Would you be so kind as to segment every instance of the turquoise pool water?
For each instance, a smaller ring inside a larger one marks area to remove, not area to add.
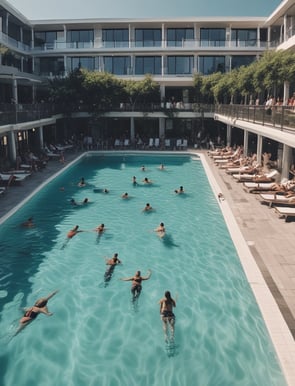
[[[88,156],[51,182],[2,225],[0,231],[0,314],[1,318],[0,385],[40,385],[79,386],[83,385],[200,386],[235,386],[239,385],[282,386],[286,385],[273,347],[253,295],[249,287],[216,200],[210,188],[201,162],[189,156],[136,156],[124,154],[113,156]],[[167,289],[177,298],[175,343],[165,344],[158,302]],[[22,308],[32,305],[36,299],[58,288],[59,292],[49,303],[48,308],[55,314],[49,318],[42,314],[14,338]],[[133,276],[137,269],[145,275],[148,269],[152,270],[151,279],[143,283],[143,289],[136,305],[131,302],[130,282],[122,282],[120,278]],[[116,267],[110,281],[103,280],[106,269],[104,256],[111,257],[116,251],[124,264]],[[163,221],[168,235],[161,241],[152,230]],[[87,232],[80,233],[65,244],[66,233],[76,225]],[[19,225],[30,216],[34,217],[35,228],[27,229]],[[91,204],[75,208],[70,203],[70,198],[81,202],[87,196]],[[99,238],[92,230],[102,222],[108,230]],[[156,209],[150,213],[143,213],[142,209],[148,201]],[[109,188],[109,194],[93,192],[94,187]],[[88,186],[80,189],[76,184],[84,176]],[[173,190],[184,185],[185,195],[176,195]],[[144,186],[141,181],[146,177],[153,181],[152,185]],[[132,197],[128,200],[121,200],[121,194],[127,192]],[[137,176],[138,186],[132,184],[132,176]],[[161,163],[165,164],[166,170],[158,170]],[[143,164],[146,168],[145,173],[140,169]]]

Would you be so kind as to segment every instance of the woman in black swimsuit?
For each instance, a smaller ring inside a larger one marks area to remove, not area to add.
[[[135,274],[135,276],[128,278],[121,278],[121,280],[126,281],[132,281],[131,292],[133,296],[133,301],[137,298],[138,298],[141,292],[142,288],[141,282],[144,280],[148,280],[151,276],[151,270],[148,270],[148,275],[146,276],[141,276],[141,272],[139,271],[138,270]]]
[[[50,294],[46,297],[38,299],[33,306],[25,310],[24,316],[20,319],[20,325],[17,331],[17,333],[21,331],[21,330],[38,316],[38,314],[42,313],[48,316],[54,315],[52,313],[48,311],[47,304],[48,300],[52,298],[58,291],[56,290]]]
[[[167,341],[168,340],[167,331],[167,327],[169,323],[170,329],[170,340],[174,340],[174,334],[175,316],[173,312],[173,308],[175,308],[176,304],[175,300],[171,297],[170,291],[166,291],[165,293],[165,297],[163,298],[159,301],[160,305],[160,313],[163,324],[163,328],[165,336],[165,340]]]

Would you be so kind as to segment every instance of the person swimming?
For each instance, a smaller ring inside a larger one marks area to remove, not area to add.
[[[162,221],[158,227],[154,229],[154,233],[155,231],[161,239],[162,238],[165,236],[166,232],[166,230],[163,222]]]
[[[148,212],[153,210],[153,209],[149,203],[146,203],[146,206],[141,210],[144,212]]]
[[[33,217],[29,217],[31,218],[28,218],[28,220],[22,223],[21,226],[23,227],[30,228],[35,226],[33,221]]]
[[[132,181],[133,185],[137,185],[136,176],[133,176]]]
[[[152,181],[150,180],[146,177],[142,180],[144,183],[145,184],[152,184]]]
[[[102,235],[104,233],[105,229],[105,225],[103,223],[101,224],[94,229],[98,234],[98,235]]]
[[[85,187],[86,185],[85,179],[86,178],[82,177],[78,184],[79,187]]]
[[[136,271],[135,275],[131,277],[127,278],[122,278],[119,280],[126,281],[132,281],[131,289],[132,297],[133,297],[132,300],[135,301],[139,296],[142,290],[142,284],[141,286],[142,281],[148,280],[151,276],[152,272],[151,270],[148,270],[148,272],[147,276],[141,276],[141,272],[140,271]]]
[[[169,324],[170,327],[170,341],[173,341],[174,339],[175,320],[175,316],[172,309],[176,307],[176,302],[171,296],[170,291],[166,291],[164,297],[159,301],[160,307],[160,311],[161,319],[163,323],[163,328],[165,336],[165,340],[168,341],[167,328]]]
[[[121,196],[122,199],[126,199],[130,198],[130,197],[127,192],[125,194],[124,192]]]
[[[115,253],[113,257],[109,259],[106,258],[106,265],[108,265],[108,267],[104,275],[104,280],[105,286],[106,288],[111,279],[114,272],[115,266],[120,264],[122,263],[121,260],[118,259],[118,253]]]
[[[78,230],[79,226],[77,225],[67,233],[67,238],[70,239],[74,237],[77,233],[79,233],[83,232],[82,230]]]
[[[29,323],[36,319],[39,314],[42,313],[48,316],[52,316],[54,314],[50,312],[49,313],[47,306],[48,301],[59,291],[55,290],[50,294],[46,297],[45,297],[38,299],[32,307],[25,309],[25,312],[19,323],[20,323],[19,327],[15,335],[25,328]]]
[[[183,194],[184,192],[183,186],[180,186],[180,188],[173,191],[177,194]]]

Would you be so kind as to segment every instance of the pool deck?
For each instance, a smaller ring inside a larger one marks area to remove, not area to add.
[[[209,179],[213,180],[213,191],[223,193],[224,199],[219,203],[240,256],[250,284],[261,308],[269,331],[279,356],[289,386],[295,386],[295,298],[295,220],[286,222],[280,218],[274,209],[260,203],[258,199],[259,195],[247,193],[243,188],[243,184],[237,182],[223,170],[218,168],[208,156],[206,151],[197,151],[201,155],[205,162]],[[68,153],[65,158],[66,162],[63,164],[56,160],[51,160],[42,172],[36,172],[25,180],[20,186],[11,186],[0,198],[0,220],[4,218],[42,183],[61,170],[82,153]],[[253,257],[256,263],[253,269]],[[276,311],[278,306],[280,313]]]

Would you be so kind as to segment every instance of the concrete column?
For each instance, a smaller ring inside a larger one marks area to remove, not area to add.
[[[290,93],[290,86],[289,82],[285,81],[284,82],[284,88],[283,103],[284,105],[288,105],[288,101]]]
[[[135,130],[134,117],[131,117],[130,120],[130,138],[131,142],[133,142],[135,138]]]
[[[257,152],[256,150],[257,156],[257,160],[260,165],[262,162],[262,149],[263,137],[261,135],[257,135]]]
[[[164,117],[160,117],[159,120],[159,138],[165,138],[165,119]]]
[[[8,136],[8,156],[11,162],[15,163],[16,161],[16,145],[14,133],[13,131],[10,131],[7,136]]]
[[[166,38],[165,29],[165,25],[166,24],[162,23],[162,43],[161,45],[164,49],[166,46]]]
[[[257,47],[260,47],[261,46],[260,41],[260,27],[257,27]]]
[[[231,144],[231,132],[232,128],[231,125],[227,125],[227,128],[226,141],[227,146],[230,146]]]
[[[247,157],[248,155],[248,144],[249,132],[246,130],[244,130],[244,145],[243,143],[244,151],[244,156]]]
[[[292,162],[292,147],[289,146],[285,144],[283,146],[282,164],[281,179],[283,179],[284,178],[289,179],[289,172]]]
[[[44,145],[43,134],[43,126],[40,126],[37,130],[39,142],[39,145],[40,149],[43,149]]]
[[[288,40],[287,31],[287,27],[288,29],[287,24],[287,14],[285,14],[284,17],[284,29],[283,34],[284,32],[283,38],[283,42],[286,42]]]
[[[13,77],[12,80],[12,93],[15,104],[18,104],[18,96],[17,83],[17,79]]]

